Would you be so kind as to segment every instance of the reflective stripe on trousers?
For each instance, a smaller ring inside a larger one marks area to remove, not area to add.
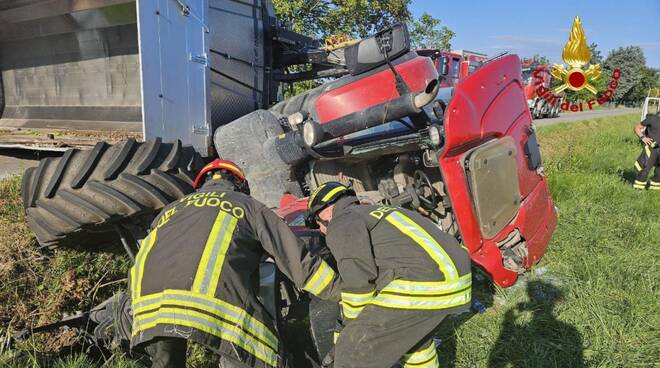
[[[423,348],[415,352],[406,354],[402,359],[402,363],[405,368],[438,368],[440,367],[435,344],[432,339],[430,343]]]
[[[373,300],[374,296],[374,291],[364,293],[357,293],[341,292],[341,299],[342,315],[346,318],[350,319],[354,319],[358,317],[362,310]]]
[[[646,187],[646,182],[644,181],[635,180],[633,184],[633,187],[639,189],[645,189]]]

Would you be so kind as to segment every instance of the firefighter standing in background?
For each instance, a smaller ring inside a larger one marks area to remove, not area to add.
[[[279,269],[298,286],[320,297],[329,298],[336,292],[338,300],[338,276],[321,258],[312,258],[303,244],[274,212],[249,196],[249,188],[241,169],[229,161],[216,160],[203,168],[194,183],[195,189],[205,182],[201,189],[165,207],[152,225],[152,230],[142,243],[136,262],[130,273],[133,320],[131,346],[142,345],[152,358],[152,367],[185,367],[187,340],[195,341],[220,354],[221,358],[246,367],[279,367],[281,363],[278,338],[272,320],[257,299],[259,262],[268,255],[273,257]]]
[[[471,298],[471,269],[468,254],[453,237],[443,232],[429,220],[417,213],[405,209],[371,205],[360,205],[354,191],[337,182],[329,182],[318,187],[310,197],[306,219],[308,227],[320,227],[320,231],[326,235],[326,243],[337,262],[337,268],[342,281],[341,302],[344,327],[337,337],[334,354],[334,368],[388,368],[400,361],[406,368],[424,368],[439,367],[432,333],[449,313],[459,313],[468,309]],[[330,366],[330,359],[326,359],[325,366]]]
[[[635,167],[637,172],[633,187],[636,189],[646,189],[647,178],[651,171],[655,168],[655,172],[649,183],[649,189],[654,190],[660,190],[660,143],[660,110],[653,115],[649,114],[645,119],[634,128],[635,133],[640,139],[644,145],[644,147],[638,159],[635,163]]]

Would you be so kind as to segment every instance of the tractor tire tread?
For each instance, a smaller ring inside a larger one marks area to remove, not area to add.
[[[171,202],[193,192],[193,179],[204,163],[204,159],[190,146],[182,145],[180,141],[164,143],[159,137],[142,142],[131,139],[115,144],[99,142],[91,150],[71,149],[58,158],[51,157],[42,159],[38,166],[26,170],[22,180],[21,195],[28,225],[34,232],[40,245],[51,248],[63,247],[90,250],[122,251],[119,237],[115,235],[115,225],[123,223],[144,228],[148,227],[159,210]]]
[[[46,187],[44,196],[47,198],[52,198],[58,188],[63,176],[64,171],[70,159],[74,152],[74,149],[69,149],[64,153],[62,157],[58,163],[54,174]]]

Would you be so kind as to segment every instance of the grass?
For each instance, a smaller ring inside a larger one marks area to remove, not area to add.
[[[545,257],[538,266],[513,288],[479,293],[485,304],[492,305],[485,313],[453,321],[453,329],[443,330],[440,357],[446,367],[660,367],[660,312],[657,253],[660,242],[660,192],[635,191],[632,187],[634,161],[642,150],[632,131],[638,115],[624,115],[540,128],[538,134],[553,198],[559,209],[559,223]]]
[[[42,334],[17,345],[18,349],[29,353],[27,358],[15,356],[16,351],[6,349],[10,336],[20,330],[53,322],[61,318],[63,313],[88,309],[104,300],[118,290],[122,285],[121,280],[126,277],[129,263],[126,257],[109,254],[90,253],[68,250],[59,250],[52,252],[40,250],[33,235],[25,223],[20,195],[20,177],[16,177],[0,181],[0,280],[4,280],[0,284],[0,367],[8,366],[53,366],[52,361],[44,365],[40,363],[51,354],[57,354],[76,341],[76,335],[71,331],[62,331],[51,334]],[[68,367],[85,366],[80,358],[75,358]]]
[[[660,307],[657,259],[656,254],[660,238],[660,192],[641,192],[632,190],[633,163],[641,149],[631,130],[638,116],[634,114],[539,128],[539,138],[554,200],[559,209],[559,224],[544,260],[514,287],[504,290],[491,290],[484,282],[476,291],[479,300],[489,307],[485,313],[451,319],[441,332],[440,357],[443,367],[660,367]],[[116,284],[100,288],[105,282],[123,279],[127,265],[122,257],[66,251],[45,255],[36,249],[36,242],[24,223],[19,197],[20,179],[0,181],[0,279],[5,280],[0,286],[0,337],[18,329],[52,321],[65,311],[85,309],[113,292]],[[66,336],[58,335],[34,340],[18,348],[28,352],[21,360],[13,357],[14,350],[0,353],[0,367],[51,367],[72,368],[99,365],[82,355],[42,362],[39,353],[55,351],[67,342]],[[124,368],[135,365],[119,357],[107,362],[104,367]]]

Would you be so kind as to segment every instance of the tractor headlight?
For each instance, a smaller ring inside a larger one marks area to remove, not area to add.
[[[443,138],[440,131],[440,127],[436,125],[432,125],[429,129],[429,138],[433,146],[437,147],[441,146],[443,142],[442,143]]]
[[[313,121],[307,121],[303,126],[303,141],[307,147],[312,147],[317,144],[320,140],[323,132],[319,124]]]

